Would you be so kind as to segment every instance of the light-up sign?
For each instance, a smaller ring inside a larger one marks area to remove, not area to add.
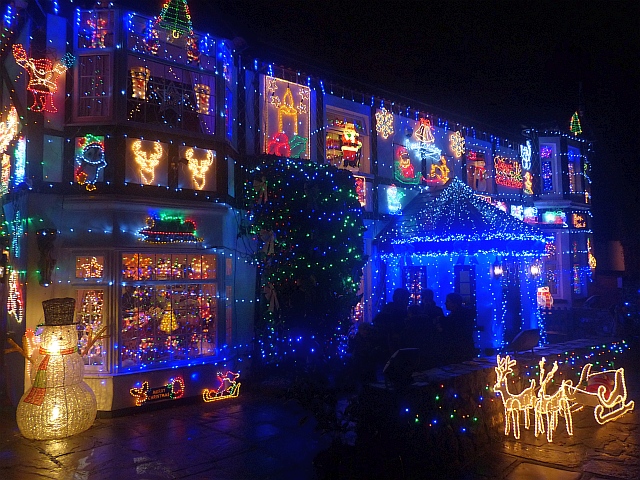
[[[573,213],[572,218],[572,222],[574,227],[577,228],[586,228],[586,219],[584,215],[579,213]]]
[[[522,188],[523,186],[522,169],[519,162],[499,156],[494,157],[495,177],[496,184],[511,188]]]
[[[525,145],[520,145],[520,151],[522,166],[523,170],[530,170],[532,165],[531,161],[532,151],[531,141],[527,140]]]

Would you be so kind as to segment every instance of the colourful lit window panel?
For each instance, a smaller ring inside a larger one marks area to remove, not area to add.
[[[178,187],[183,188],[201,191],[216,191],[216,151],[209,149],[205,149],[187,146],[181,146],[179,149],[180,162],[178,168]]]
[[[549,161],[542,161],[541,166],[542,188],[543,192],[549,192],[553,191],[553,178],[551,162]]]
[[[269,76],[265,76],[263,80],[264,84],[263,97],[263,107],[262,114],[265,127],[263,133],[263,147],[265,153],[285,157],[309,159],[310,117],[310,91],[309,87],[293,83]]]
[[[77,18],[78,29],[77,34],[77,48],[83,48],[99,49],[106,48],[110,48],[114,46],[114,10],[104,9],[96,9],[88,11],[78,11]]]
[[[487,191],[487,172],[484,152],[480,152],[472,150],[467,150],[467,157],[466,167],[467,171],[467,185],[471,187],[473,190],[483,192]]]
[[[523,212],[523,220],[525,223],[534,224],[538,223],[538,211],[536,207],[524,207]]]
[[[104,256],[76,256],[76,278],[82,278],[86,279],[93,278],[102,278],[104,273]]]
[[[107,352],[106,345],[106,340],[101,338],[92,343],[88,349],[86,348],[92,337],[98,334],[105,324],[104,321],[104,291],[100,289],[84,289],[77,291],[76,298],[76,320],[78,324],[77,328],[79,337],[78,342],[79,351],[84,352],[83,358],[86,366],[94,367],[98,367],[106,365]]]
[[[361,206],[365,207],[367,203],[366,190],[366,182],[364,177],[354,176],[355,182],[355,189],[358,200]]]
[[[586,219],[584,215],[579,213],[575,213],[572,215],[573,219],[573,226],[576,228],[586,228]]]
[[[155,284],[123,286],[121,291],[120,364],[123,371],[131,368],[160,367],[171,363],[217,355],[218,305],[218,292],[216,283],[178,284]]]
[[[549,210],[551,211],[546,211],[542,213],[542,223],[545,224],[566,225],[566,216],[565,212],[558,210],[559,211],[553,210]]]
[[[173,254],[169,253],[159,254],[125,253],[122,257],[122,281],[152,280],[156,281],[179,280],[215,280],[217,276],[217,256],[212,254]]]
[[[155,141],[128,138],[126,142],[126,161],[125,182],[144,185],[165,186],[168,184],[168,148],[167,144]]]
[[[575,169],[573,162],[569,162],[567,166],[568,166],[569,188],[569,192],[572,193],[576,193]]]
[[[582,292],[582,280],[580,272],[580,267],[578,264],[574,264],[572,270],[572,275],[573,293],[579,296]]]
[[[166,65],[147,59],[140,59],[129,55],[128,60],[129,81],[126,95],[129,121],[160,125],[206,134],[215,134],[216,104],[216,91],[215,76],[200,71],[196,72],[174,66]]]
[[[553,156],[553,147],[550,145],[541,145],[540,148],[540,158],[543,159],[551,159]]]
[[[520,163],[514,160],[509,159],[499,156],[494,157],[495,177],[496,184],[511,188],[517,188],[519,189],[523,187],[522,169]]]

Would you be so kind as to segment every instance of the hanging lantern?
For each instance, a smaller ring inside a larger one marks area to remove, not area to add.
[[[89,428],[94,422],[97,411],[96,397],[90,387],[83,381],[84,363],[77,350],[78,336],[74,320],[75,298],[55,298],[43,302],[45,325],[41,334],[39,350],[30,357],[32,386],[22,397],[17,408],[17,423],[21,432],[26,438],[40,440],[64,438],[81,432]]]

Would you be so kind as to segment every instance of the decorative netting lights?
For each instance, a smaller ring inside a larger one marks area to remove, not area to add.
[[[81,432],[89,428],[94,422],[97,411],[96,397],[90,387],[83,381],[84,363],[77,350],[78,336],[74,320],[75,298],[55,298],[43,302],[45,325],[41,334],[39,349],[30,357],[32,386],[21,398],[17,410],[17,424],[22,434],[29,439],[43,440],[64,438]]]

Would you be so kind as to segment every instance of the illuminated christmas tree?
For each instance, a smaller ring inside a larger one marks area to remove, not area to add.
[[[578,112],[575,112],[572,117],[570,123],[570,131],[576,136],[581,135],[582,131],[581,125],[579,117]]]
[[[294,350],[299,353],[304,350],[307,355],[330,358],[338,351],[340,342],[349,328],[351,308],[358,304],[360,281],[365,260],[364,254],[362,210],[354,186],[354,180],[350,172],[328,165],[269,156],[253,173],[254,179],[246,184],[247,208],[253,215],[252,231],[259,240],[259,255],[263,304],[263,316],[256,326],[258,340],[265,363],[276,363]]]
[[[164,4],[161,12],[158,18],[158,26],[173,33],[174,37],[192,33],[192,24],[189,9],[186,0],[171,0]]]

